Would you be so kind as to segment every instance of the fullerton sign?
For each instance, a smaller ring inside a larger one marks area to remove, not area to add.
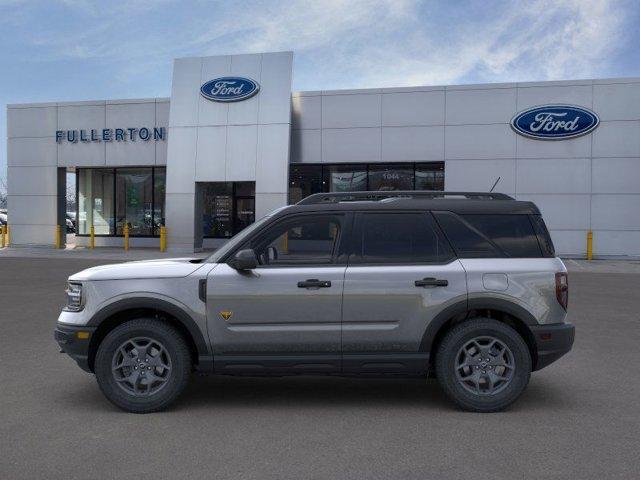
[[[152,140],[156,141],[165,140],[166,136],[165,127],[154,127],[152,128],[143,127],[139,128],[92,129],[68,130],[56,130],[56,143],[66,142],[73,143],[83,142],[81,143],[98,142],[110,142],[114,141],[119,142],[134,141],[139,140],[144,141],[148,141]]]
[[[558,140],[577,137],[591,132],[599,125],[599,118],[594,112],[582,107],[567,105],[546,105],[532,108],[519,113],[511,119],[511,125],[516,133],[530,138],[548,140]]]

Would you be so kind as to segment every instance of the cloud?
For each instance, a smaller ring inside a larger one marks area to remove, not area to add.
[[[26,41],[38,50],[42,61],[71,60],[97,60],[118,65],[112,74],[117,78],[153,70],[179,56],[288,50],[296,52],[296,85],[302,88],[341,88],[472,82],[557,79],[595,76],[608,65],[610,54],[620,46],[627,5],[619,0],[549,0],[449,3],[440,4],[406,0],[362,0],[207,2],[184,3],[139,1],[109,4],[107,9],[87,0],[65,0],[59,7],[63,16],[73,19],[62,26],[54,22],[31,32]]]

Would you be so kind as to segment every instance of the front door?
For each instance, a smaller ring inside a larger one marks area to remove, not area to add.
[[[339,372],[341,365],[341,306],[344,277],[346,266],[338,263],[339,244],[345,222],[345,215],[307,214],[286,217],[239,248],[253,248],[260,263],[256,269],[242,272],[220,263],[210,272],[207,282],[207,306],[208,328],[214,351],[215,368],[220,372]]]
[[[437,227],[430,213],[420,212],[372,212],[357,214],[354,227],[354,243],[345,277],[343,304],[343,368],[345,372],[361,373],[382,371],[390,373],[423,373],[427,367],[428,354],[419,349],[429,322],[447,306],[466,300],[467,293],[465,271]]]

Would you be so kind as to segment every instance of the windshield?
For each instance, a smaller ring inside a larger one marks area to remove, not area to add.
[[[209,263],[216,263],[242,242],[244,242],[247,237],[260,228],[272,217],[269,216],[265,216],[244,229],[225,243],[205,260]]]

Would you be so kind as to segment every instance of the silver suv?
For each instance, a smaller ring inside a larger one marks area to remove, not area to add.
[[[161,410],[173,402],[185,387],[192,371],[232,375],[282,375],[301,374],[436,377],[447,395],[463,409],[485,412],[501,410],[516,400],[525,389],[532,371],[545,367],[572,349],[575,327],[565,322],[568,296],[567,270],[558,257],[536,205],[500,194],[425,192],[357,192],[313,195],[294,205],[280,209],[251,225],[206,259],[185,258],[135,262],[90,268],[68,278],[68,304],[59,316],[55,336],[58,343],[84,370],[95,373],[100,388],[109,400],[126,411],[141,413]]]

